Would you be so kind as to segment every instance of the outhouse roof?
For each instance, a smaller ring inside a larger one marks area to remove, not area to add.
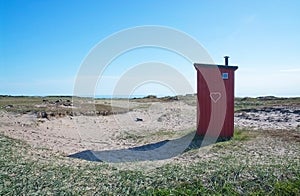
[[[212,64],[206,64],[198,63],[194,63],[195,68],[197,69],[197,67],[203,67],[214,68],[218,67],[219,68],[232,69],[237,70],[238,68],[238,66],[233,66],[227,65],[229,66],[224,65]]]

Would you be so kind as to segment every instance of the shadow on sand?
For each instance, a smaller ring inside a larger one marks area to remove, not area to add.
[[[91,161],[104,162],[119,163],[126,162],[147,161],[162,160],[171,158],[179,155],[190,150],[200,148],[214,143],[228,140],[228,138],[205,138],[202,136],[198,136],[193,132],[189,134],[177,139],[171,140],[166,140],[140,146],[126,149],[125,149],[98,151],[87,150],[73,154],[69,155],[68,157],[81,159]]]

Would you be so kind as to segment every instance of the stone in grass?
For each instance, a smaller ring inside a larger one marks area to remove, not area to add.
[[[48,120],[48,114],[44,111],[39,112],[37,114],[37,118],[47,118]]]
[[[136,120],[136,122],[140,122],[144,120],[141,118],[136,118],[135,122]]]
[[[5,106],[5,109],[9,109],[15,107],[12,105],[9,105]]]

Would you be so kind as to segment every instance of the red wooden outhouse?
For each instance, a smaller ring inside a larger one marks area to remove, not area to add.
[[[197,108],[197,135],[201,136],[205,136],[223,138],[232,138],[234,131],[234,74],[238,67],[236,66],[228,66],[228,56],[225,56],[225,65],[205,64],[201,64],[195,63],[194,65],[197,71],[197,99],[198,103]]]

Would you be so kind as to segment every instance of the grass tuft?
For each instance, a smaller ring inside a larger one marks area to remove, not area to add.
[[[252,139],[250,138],[254,136],[252,135],[251,135],[250,131],[245,129],[235,129],[234,132],[233,140],[238,141],[246,141]]]

